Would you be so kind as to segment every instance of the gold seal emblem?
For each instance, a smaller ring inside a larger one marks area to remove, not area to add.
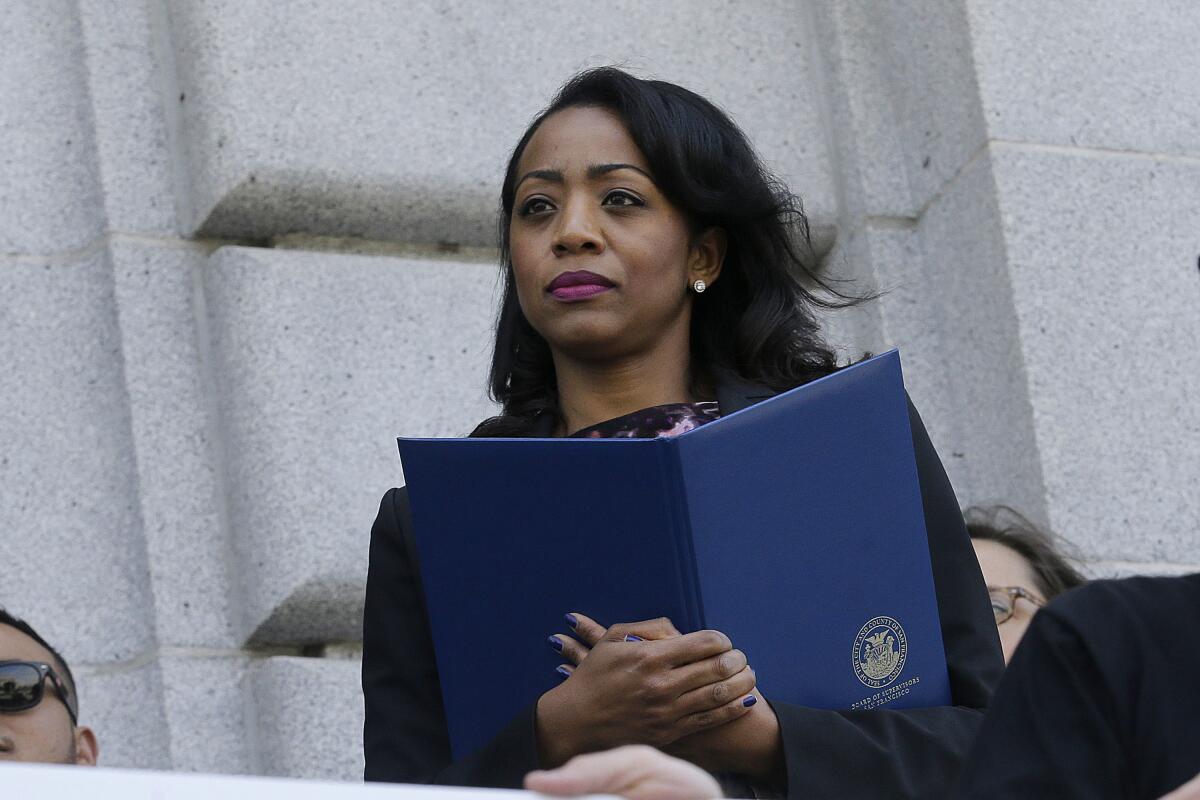
[[[903,670],[907,655],[907,640],[903,629],[895,619],[885,616],[878,616],[868,621],[860,630],[855,640],[853,650],[853,665],[856,676],[865,685],[872,688],[883,688],[894,682]]]

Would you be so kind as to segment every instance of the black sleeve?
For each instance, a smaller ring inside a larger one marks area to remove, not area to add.
[[[978,800],[993,798],[1038,797],[1097,799],[1148,796],[1134,791],[1124,768],[1132,754],[1116,732],[1114,702],[1092,650],[1095,644],[1057,614],[1054,605],[1037,613],[1012,660],[1004,680],[996,693],[994,708],[981,727],[956,796]],[[1161,756],[1156,752],[1147,764]]]
[[[960,772],[993,691],[1003,672],[1003,662],[994,620],[984,583],[952,488],[920,418],[910,402],[910,419],[921,489],[953,706],[905,710],[827,711],[773,703],[781,728],[790,798],[844,797],[860,794],[874,798],[926,798],[947,796]]]
[[[402,489],[391,489],[384,497],[372,530],[364,617],[362,678],[365,701],[364,749],[366,781],[446,784],[500,788],[520,788],[525,774],[538,767],[534,714],[532,705],[477,754],[452,762],[435,658],[411,530],[407,493]]]

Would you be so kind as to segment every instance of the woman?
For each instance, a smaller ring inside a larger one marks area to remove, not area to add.
[[[834,358],[818,337],[813,308],[829,304],[805,288],[807,230],[798,201],[765,171],[740,130],[713,104],[680,87],[603,68],[581,74],[568,83],[517,144],[503,181],[501,231],[505,281],[490,383],[503,414],[479,425],[474,436],[609,436],[677,433],[834,371]],[[579,637],[551,637],[577,668],[479,753],[452,763],[403,489],[387,493],[373,530],[364,633],[367,779],[519,787],[528,770],[559,765],[575,754],[625,744],[651,743],[745,782],[730,791],[838,797],[859,791],[878,796],[940,796],[951,784],[1002,668],[987,599],[951,487],[917,414],[910,411],[954,707],[838,712],[760,702],[745,655],[719,633],[703,632],[680,638],[666,620],[602,627],[578,613],[568,619]]]
[[[967,529],[987,586],[1000,639],[1005,663],[1009,662],[1038,609],[1063,592],[1083,584],[1086,580],[1059,550],[1053,537],[1041,531],[1015,510],[1003,505],[990,508],[969,508],[964,513]]]

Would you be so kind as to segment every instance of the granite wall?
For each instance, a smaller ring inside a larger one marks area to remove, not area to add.
[[[901,346],[912,393],[964,503],[1010,502],[1075,542],[1097,575],[1200,570],[1200,106],[1200,6],[1186,2],[955,0],[685,2],[521,5],[297,0],[15,0],[0,17],[0,449],[0,604],[28,618],[65,652],[81,677],[83,719],[98,730],[105,765],[358,779],[361,775],[360,622],[370,524],[383,491],[401,482],[394,436],[465,434],[490,408],[483,388],[497,288],[493,232],[502,165],[525,124],[573,71],[606,62],[685,84],[718,102],[744,126],[769,164],[804,198],[825,270],[884,292],[874,304],[829,318],[829,338],[847,353]]]

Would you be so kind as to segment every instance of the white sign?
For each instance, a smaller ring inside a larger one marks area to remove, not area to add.
[[[290,779],[178,773],[85,767],[0,763],[0,797],[37,800],[214,800],[378,800],[537,800],[538,795],[522,791],[386,784],[369,784],[295,780]]]

